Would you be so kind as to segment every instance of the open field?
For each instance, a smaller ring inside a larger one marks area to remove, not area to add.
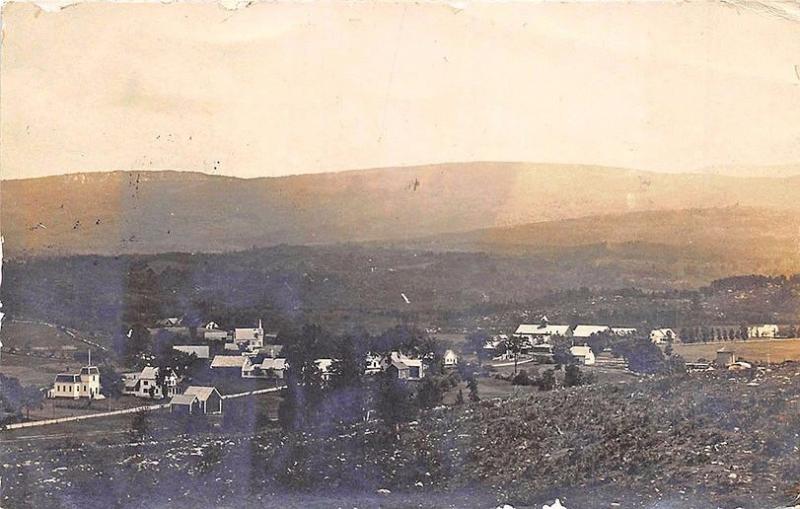
[[[3,433],[0,450],[3,460],[3,507],[107,506],[112,507],[185,507],[188,499],[199,506],[250,507],[338,507],[340,500],[358,500],[361,507],[491,507],[507,502],[517,507],[538,507],[557,496],[569,507],[596,509],[612,507],[657,508],[741,507],[751,509],[786,506],[797,494],[796,475],[800,468],[795,450],[799,393],[798,365],[789,365],[756,375],[754,386],[749,377],[715,373],[650,379],[559,390],[426,412],[420,419],[386,435],[369,422],[324,433],[283,434],[268,423],[250,417],[209,419],[210,428],[193,431],[187,420],[165,412],[150,413],[147,438],[133,433],[132,415],[107,421],[105,435],[87,424]],[[383,498],[377,496],[379,487],[392,491]],[[458,497],[470,491],[480,495],[480,504],[473,496]],[[121,480],[109,490],[108,476]]]
[[[735,352],[740,359],[756,362],[778,363],[791,360],[795,361],[800,360],[800,338],[791,339],[756,339],[720,342],[696,343],[675,343],[673,347],[676,354],[681,355],[687,362],[693,362],[702,359],[713,361],[717,351],[723,348]]]
[[[22,384],[43,387],[52,385],[55,375],[59,373],[77,371],[80,367],[80,363],[71,359],[49,359],[3,352],[0,364],[0,373],[9,376],[17,378]]]
[[[42,352],[59,351],[72,352],[79,349],[85,349],[85,345],[71,337],[67,334],[53,327],[41,324],[16,321],[11,320],[3,324],[0,334],[4,348],[15,348],[21,350],[29,350],[35,352]]]

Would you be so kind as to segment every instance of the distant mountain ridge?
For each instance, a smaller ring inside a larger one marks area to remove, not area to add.
[[[730,207],[737,205],[779,211],[800,211],[800,177],[735,177],[713,174],[670,174],[591,166],[485,162],[445,164],[252,179],[245,179],[175,171],[90,173],[0,182],[0,216],[7,257],[175,252],[221,252],[283,244],[315,244],[370,241],[402,242],[420,238],[490,228],[640,211]]]

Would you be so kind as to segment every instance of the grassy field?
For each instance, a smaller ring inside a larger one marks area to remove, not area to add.
[[[678,343],[673,345],[675,353],[682,356],[687,362],[693,362],[701,359],[714,360],[717,351],[723,348],[729,351],[735,352],[738,358],[748,361],[778,363],[789,360],[795,361],[800,360],[800,339],[795,339],[750,340],[684,344]]]
[[[80,363],[71,359],[50,359],[14,354],[3,352],[0,364],[0,373],[8,376],[17,378],[22,384],[44,387],[52,384],[56,374],[64,372],[76,372],[80,367]]]
[[[81,343],[55,328],[46,325],[23,322],[10,321],[4,324],[0,333],[4,348],[14,348],[36,352],[63,351],[69,352],[86,348]]]

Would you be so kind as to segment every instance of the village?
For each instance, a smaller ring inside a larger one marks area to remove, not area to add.
[[[417,419],[424,417],[427,426],[435,426],[444,416],[473,407],[485,413],[499,403],[516,406],[526,401],[549,407],[555,398],[591,397],[594,402],[606,399],[597,392],[644,382],[655,387],[679,373],[680,384],[722,388],[733,380],[742,380],[742,395],[776,383],[772,380],[794,366],[790,359],[751,354],[766,346],[795,345],[799,340],[779,337],[788,326],[757,324],[735,328],[750,339],[683,343],[680,332],[664,327],[649,329],[612,325],[551,323],[544,315],[537,322],[519,324],[505,332],[472,331],[452,334],[433,328],[415,332],[420,336],[408,343],[407,330],[398,329],[373,340],[373,351],[362,351],[361,381],[378,387],[375,405],[362,415],[357,414],[367,407],[336,399],[344,368],[341,357],[299,356],[288,339],[297,341],[311,353],[329,351],[301,338],[312,337],[337,342],[313,327],[305,327],[294,337],[265,329],[260,320],[252,327],[221,327],[212,321],[192,330],[179,318],[161,319],[147,327],[131,327],[124,336],[134,344],[143,337],[151,337],[150,350],[134,352],[141,369],[109,371],[109,353],[87,351],[80,369],[56,373],[44,393],[44,405],[56,405],[55,417],[52,408],[27,418],[24,412],[2,430],[12,449],[36,439],[52,445],[70,436],[68,443],[146,444],[146,451],[129,457],[141,469],[161,472],[161,466],[197,474],[212,469],[235,440],[265,441],[265,455],[282,443],[285,431],[300,431],[309,447],[325,438],[328,424],[305,415],[299,419],[306,424],[286,426],[281,409],[299,387],[308,389],[308,398],[315,379],[342,409],[333,412],[323,403],[316,410],[324,421],[337,421],[334,436],[384,433],[382,421],[416,436]],[[166,358],[152,339],[168,335],[174,365],[164,364]],[[43,493],[72,493],[62,482],[45,486]],[[390,383],[391,411],[381,404],[381,387]],[[4,346],[4,363],[24,356]],[[442,483],[438,473],[433,478],[413,481],[414,486]],[[438,396],[431,396],[430,386],[452,380]],[[703,348],[678,364],[669,361],[694,348]],[[172,444],[161,460],[157,444]],[[292,373],[292,361],[311,370]],[[461,398],[462,390],[470,390],[470,407]],[[643,364],[662,366],[658,372],[642,369]],[[54,470],[63,468],[61,459],[51,459]],[[412,401],[425,402],[416,410],[407,405]],[[85,448],[86,444],[70,450],[70,456]],[[604,405],[620,404],[613,396]],[[118,393],[108,390],[111,384],[118,385]],[[412,397],[404,396],[403,388],[410,389]],[[291,423],[299,421],[297,407]],[[492,477],[491,468],[479,475]],[[9,494],[19,488],[11,483]],[[392,334],[405,339],[391,341]],[[343,413],[355,418],[341,420]]]
[[[743,370],[795,358],[770,353],[771,349],[793,344],[794,325],[758,324],[690,329],[656,328],[643,331],[634,327],[612,325],[551,323],[545,315],[536,323],[524,323],[507,332],[491,333],[479,331],[440,335],[446,339],[426,351],[394,349],[362,352],[357,370],[365,376],[388,377],[414,386],[431,374],[460,373],[459,381],[476,380],[475,386],[483,386],[487,396],[506,397],[521,389],[515,385],[527,385],[527,374],[541,366],[557,377],[561,365],[578,366],[587,373],[582,380],[610,379],[647,372],[630,365],[632,354],[614,346],[638,338],[681,360],[681,369],[691,373],[718,369]],[[110,365],[108,351],[98,350],[104,361],[92,363],[92,348],[87,348],[86,362],[74,371],[57,372],[48,387],[39,387],[41,398],[31,397],[24,414],[9,415],[3,425],[10,429],[73,418],[154,408],[149,401],[160,403],[156,408],[183,415],[222,415],[226,397],[266,395],[271,418],[277,421],[280,402],[285,395],[286,381],[291,364],[277,332],[265,330],[260,319],[254,327],[222,328],[213,321],[190,328],[181,317],[159,319],[148,327],[130,328],[125,338],[131,345],[144,333],[149,339],[129,364],[141,367],[117,373]],[[312,366],[322,385],[328,384],[342,359],[315,356]],[[12,346],[3,348],[7,360],[31,355]],[[462,397],[453,388],[445,387],[440,402]],[[152,338],[169,338],[165,345],[155,346]],[[760,343],[765,343],[766,355],[757,351]],[[152,350],[163,350],[158,362]],[[705,337],[708,341],[697,341],[695,337]],[[430,336],[438,336],[435,327]],[[164,347],[172,351],[163,355]]]

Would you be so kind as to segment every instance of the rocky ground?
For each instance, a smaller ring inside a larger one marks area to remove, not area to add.
[[[50,437],[36,437],[34,430],[13,434],[4,433],[0,442],[2,469],[2,507],[241,507],[493,507],[505,502],[516,507],[538,507],[558,496],[567,508],[768,508],[791,505],[800,491],[800,365],[790,364],[767,371],[737,374],[719,373],[632,380],[628,382],[557,390],[549,393],[433,410],[396,432],[372,423],[313,434],[285,435],[269,425],[243,422],[196,430],[170,414],[150,415],[147,430],[136,430],[130,418],[113,420],[106,430],[51,433]]]

